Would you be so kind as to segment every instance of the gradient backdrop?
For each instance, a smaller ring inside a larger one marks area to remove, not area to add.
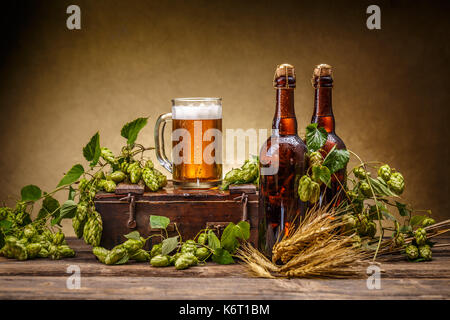
[[[64,173],[75,163],[86,165],[81,150],[95,132],[100,131],[102,145],[118,153],[125,140],[119,136],[123,123],[141,116],[150,116],[150,124],[142,132],[139,140],[146,145],[153,145],[153,124],[158,114],[170,112],[170,98],[189,96],[218,96],[223,98],[223,128],[270,128],[274,110],[275,94],[271,84],[276,64],[287,62],[295,65],[297,76],[296,109],[301,135],[311,118],[313,103],[313,90],[310,83],[313,67],[320,62],[334,66],[335,87],[333,101],[338,133],[348,147],[366,160],[385,161],[402,172],[407,182],[405,196],[418,208],[432,209],[436,219],[449,218],[449,157],[448,153],[449,87],[446,77],[449,70],[449,34],[448,5],[443,2],[379,1],[127,1],[42,1],[13,1],[2,9],[1,28],[3,48],[1,53],[0,116],[0,175],[2,179],[0,199],[18,198],[22,185],[35,184],[46,190],[53,189]],[[71,31],[66,28],[66,9],[71,3],[81,6],[81,30]],[[381,30],[368,30],[366,9],[371,3],[381,6]],[[67,220],[64,231],[73,232]]]

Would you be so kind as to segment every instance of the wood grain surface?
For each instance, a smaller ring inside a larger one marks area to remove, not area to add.
[[[251,277],[243,266],[238,264],[225,266],[209,262],[207,266],[199,266],[180,271],[173,268],[155,268],[146,263],[134,263],[118,266],[107,266],[97,262],[87,246],[79,239],[68,239],[69,245],[77,251],[76,258],[54,261],[46,259],[39,259],[27,261],[16,261],[0,257],[0,299],[252,299],[408,299],[450,299],[450,249],[446,248],[437,248],[433,251],[434,257],[432,261],[421,263],[407,263],[402,256],[387,256],[379,259],[381,270],[381,290],[368,290],[366,284],[366,278],[342,280],[294,279],[260,279]],[[66,282],[70,275],[66,269],[71,265],[78,265],[81,271],[81,289],[67,289]]]

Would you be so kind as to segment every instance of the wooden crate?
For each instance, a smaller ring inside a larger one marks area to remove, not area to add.
[[[250,242],[256,246],[258,242],[258,195],[254,185],[231,186],[229,191],[221,191],[216,189],[202,190],[188,190],[174,189],[170,182],[167,187],[157,192],[145,192],[143,186],[119,184],[116,190],[116,194],[106,193],[98,193],[95,198],[95,206],[103,221],[103,230],[101,242],[101,246],[110,249],[125,240],[124,235],[136,230],[144,237],[162,232],[158,229],[154,230],[150,229],[149,222],[150,215],[167,216],[172,222],[168,228],[169,236],[177,235],[176,226],[180,232],[183,239],[192,239],[201,229],[208,228],[216,230],[219,236],[224,227],[231,222],[236,223],[246,219],[250,224]],[[160,237],[154,237],[147,244],[149,249],[152,243],[160,242]]]

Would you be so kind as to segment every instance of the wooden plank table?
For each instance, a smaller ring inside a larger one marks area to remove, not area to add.
[[[285,279],[264,279],[254,278],[248,275],[244,266],[238,264],[225,266],[210,263],[206,266],[199,266],[180,271],[173,268],[153,268],[147,263],[134,263],[118,266],[106,266],[96,261],[88,246],[78,239],[68,239],[69,245],[77,251],[76,257],[68,259],[55,261],[44,259],[25,261],[16,261],[0,257],[0,299],[177,299],[248,299],[252,300],[283,299],[450,299],[450,248],[434,248],[432,261],[420,263],[408,263],[400,256],[379,259],[382,271],[381,280],[381,290],[368,290],[365,279],[337,280]],[[81,271],[81,287],[77,289],[68,289],[66,283],[69,276],[66,269],[71,265],[78,265]]]

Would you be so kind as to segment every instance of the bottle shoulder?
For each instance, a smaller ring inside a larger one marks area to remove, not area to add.
[[[306,149],[306,145],[304,141],[297,135],[273,135],[267,139],[264,144],[264,145],[269,146],[275,143],[277,143],[280,145],[291,145],[298,146],[298,147]]]
[[[346,149],[346,146],[342,139],[337,135],[334,133],[329,133],[328,136],[326,145],[331,145],[332,148],[335,144],[337,149]]]

